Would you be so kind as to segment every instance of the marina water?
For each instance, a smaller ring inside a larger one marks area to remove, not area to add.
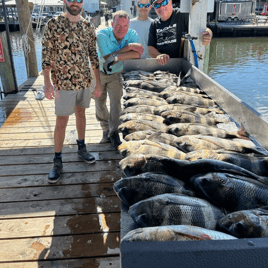
[[[258,112],[268,121],[268,92],[267,87],[268,83],[267,79],[268,75],[268,37],[259,38],[253,37],[255,38],[213,38],[210,47],[210,58],[209,62],[208,75],[217,82],[231,92]],[[27,76],[22,43],[20,32],[10,32],[11,37],[12,49],[17,81],[18,86],[27,80]],[[37,56],[38,70],[41,71],[41,48],[42,30],[41,33],[35,35],[36,52]]]

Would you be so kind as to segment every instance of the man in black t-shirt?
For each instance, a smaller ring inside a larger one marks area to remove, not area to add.
[[[172,0],[153,0],[152,3],[155,9],[158,16],[152,23],[149,30],[148,51],[149,55],[153,58],[156,58],[161,65],[165,65],[170,58],[179,58],[179,51],[181,40],[182,35],[188,32],[189,14],[185,13],[181,13],[177,7],[173,9],[172,4]],[[204,33],[203,31],[203,44],[207,46],[210,42],[212,37],[212,32],[208,27]]]

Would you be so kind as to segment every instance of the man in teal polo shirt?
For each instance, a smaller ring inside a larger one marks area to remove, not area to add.
[[[120,74],[123,69],[123,60],[136,59],[140,58],[144,50],[142,46],[139,42],[138,36],[135,30],[129,29],[129,15],[124,11],[121,10],[114,13],[113,16],[112,27],[105,28],[97,32],[97,41],[100,57],[100,76],[102,91],[100,97],[95,99],[96,107],[96,117],[100,124],[103,130],[103,136],[100,143],[106,143],[111,142],[116,151],[121,142],[118,133],[118,127],[120,123],[119,118],[121,114],[122,80],[121,82]],[[108,93],[110,100],[110,113],[109,113],[106,105],[107,93]]]

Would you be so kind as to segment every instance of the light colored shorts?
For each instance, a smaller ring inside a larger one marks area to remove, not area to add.
[[[58,116],[67,116],[72,114],[75,113],[75,107],[78,106],[85,108],[89,108],[91,96],[90,91],[89,89],[85,89],[83,90],[76,91],[62,90],[57,90],[55,96],[55,114]]]

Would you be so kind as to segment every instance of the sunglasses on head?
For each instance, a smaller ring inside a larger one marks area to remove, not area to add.
[[[83,3],[83,0],[67,0],[68,2],[72,3],[76,2],[75,1],[79,4]]]
[[[170,2],[170,1],[171,0],[165,0],[161,2],[153,5],[155,9],[158,9],[162,6],[160,5],[165,6]]]
[[[139,8],[143,8],[144,5],[145,8],[149,8],[150,6],[150,4],[146,3],[148,4],[143,4],[139,3],[138,6]]]

